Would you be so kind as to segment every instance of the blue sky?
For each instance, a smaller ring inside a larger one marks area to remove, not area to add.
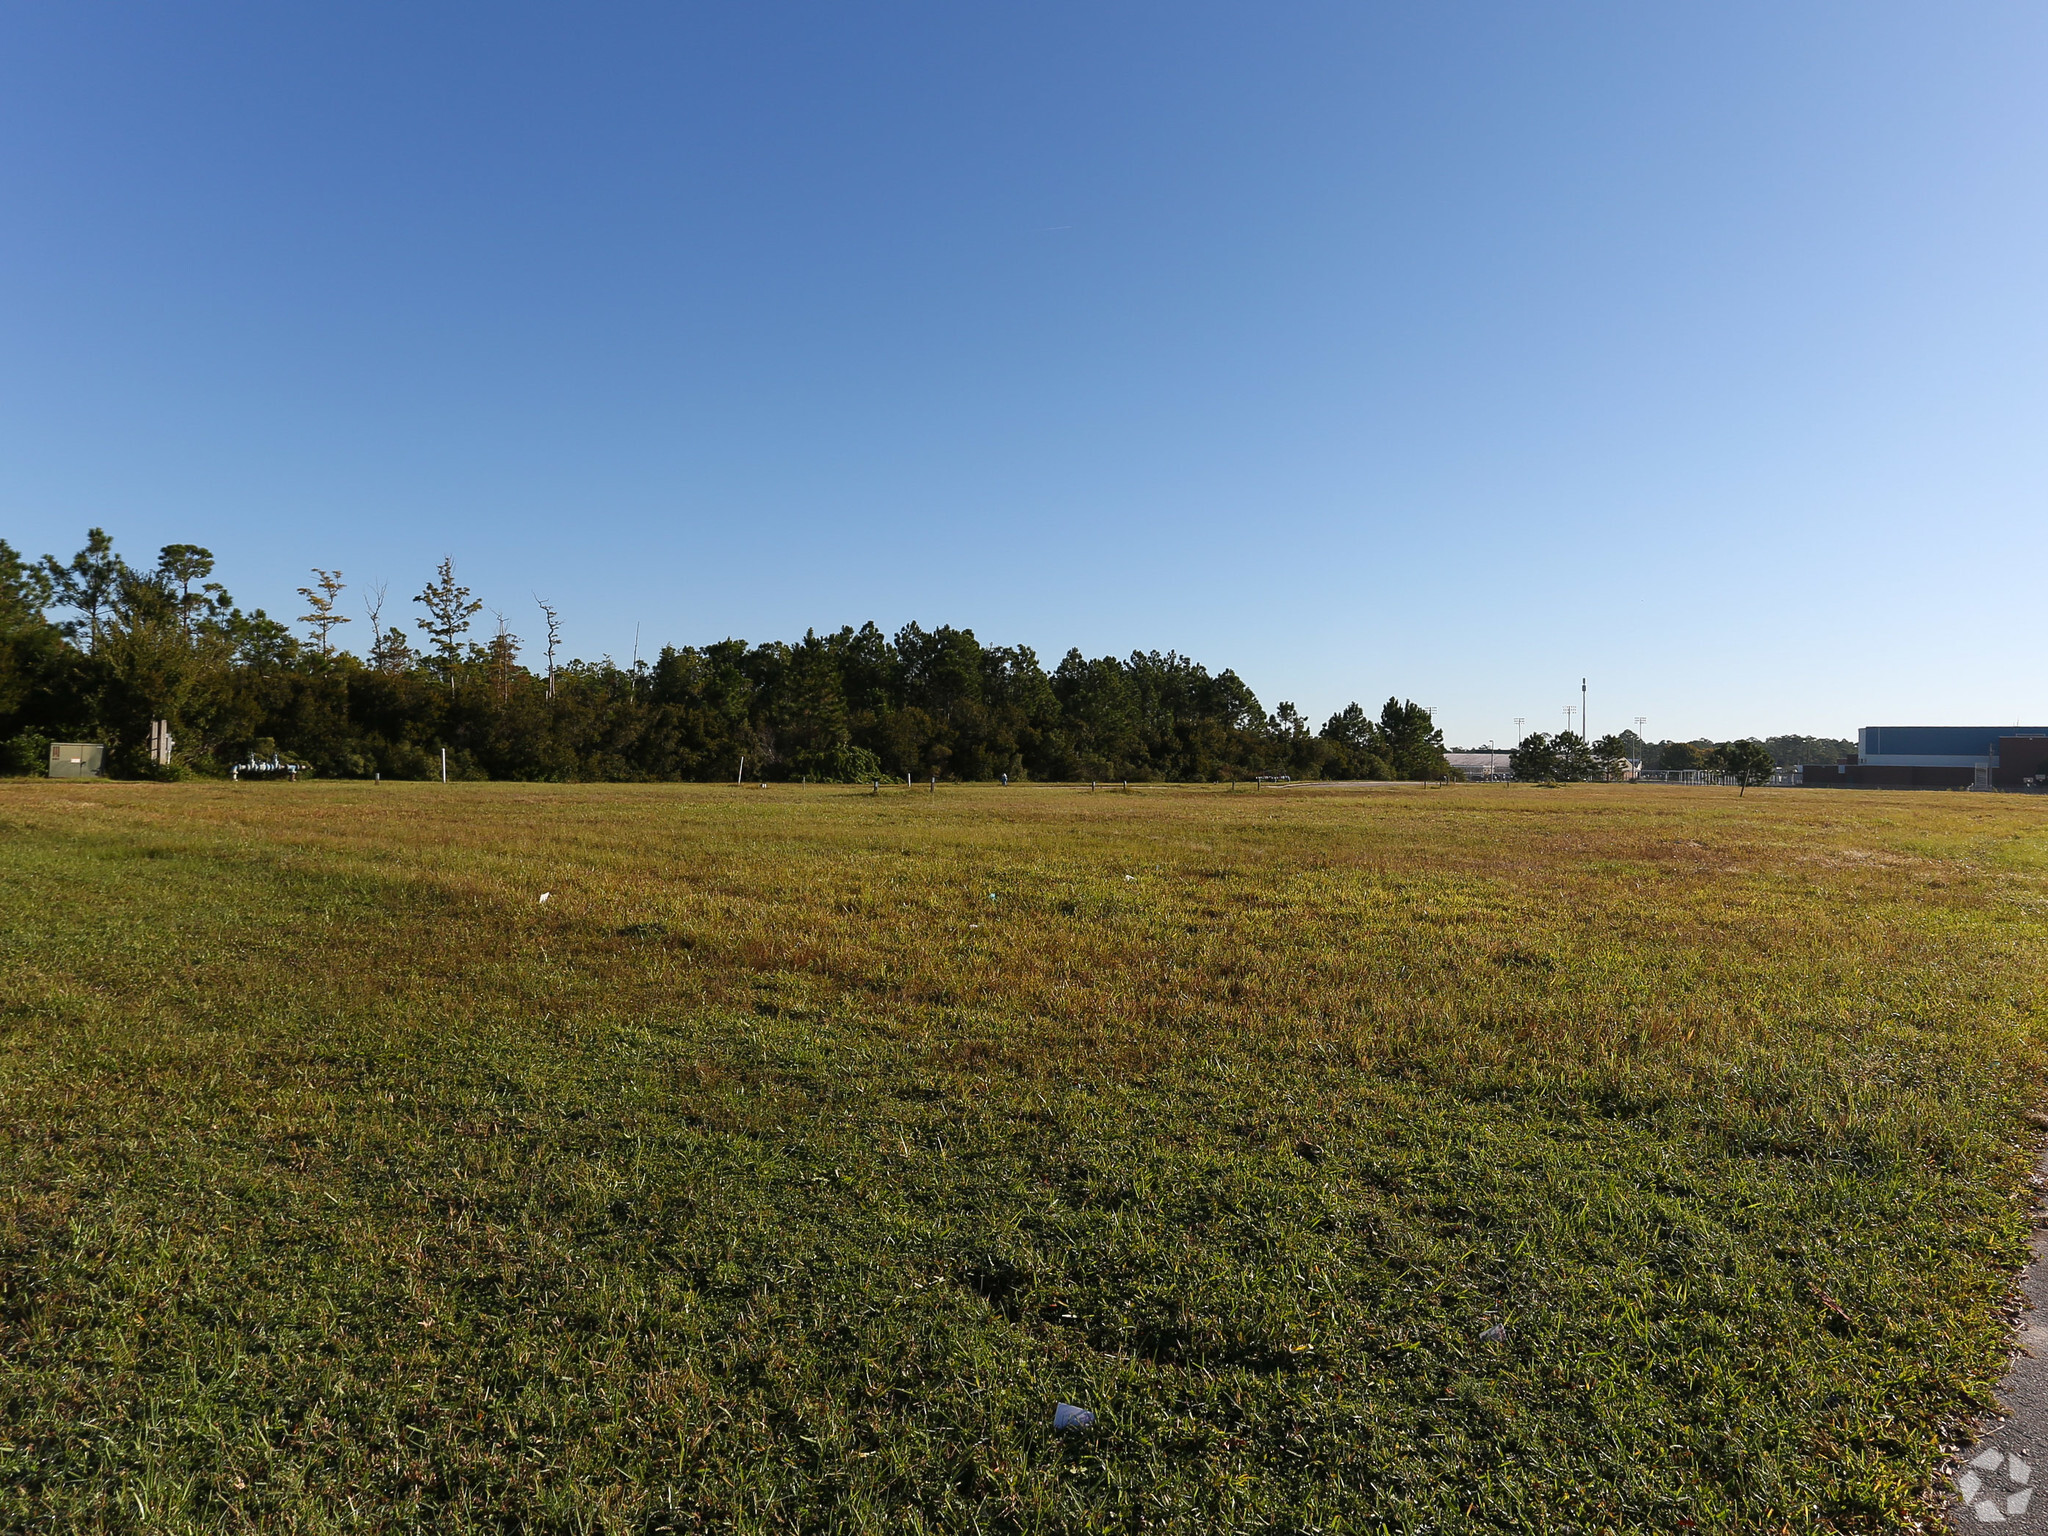
[[[66,555],[99,523],[135,558],[173,540],[212,546],[238,599],[287,615],[315,564],[408,597],[441,555],[522,634],[537,633],[532,591],[558,604],[578,655],[859,624],[953,623],[1042,653],[1179,649],[1313,715],[1396,692],[1433,706],[1458,744],[1558,726],[1588,676],[1596,732],[1647,716],[1650,736],[1852,731],[1861,723],[2040,719],[2048,434],[2048,11],[2022,6],[1170,5],[0,6],[0,537]]]

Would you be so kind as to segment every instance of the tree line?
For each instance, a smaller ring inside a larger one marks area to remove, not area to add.
[[[1806,763],[1832,763],[1855,751],[1855,743],[1842,739],[1787,735],[1760,740],[1752,738],[1716,743],[1710,740],[1647,743],[1634,731],[1609,734],[1591,742],[1567,730],[1557,734],[1531,733],[1508,752],[1510,771],[1516,779],[1536,781],[1613,781],[1621,778],[1629,761],[1647,770],[1685,770],[1724,774],[1737,778],[1745,786],[1767,780],[1775,769]]]
[[[1298,779],[1438,779],[1449,775],[1442,737],[1424,708],[1391,696],[1375,715],[1353,703],[1316,728],[1288,701],[1269,712],[1233,670],[1216,673],[1173,651],[1090,658],[1072,649],[1048,672],[1030,647],[984,645],[971,630],[908,624],[890,636],[871,624],[785,642],[665,646],[651,662],[564,659],[559,613],[535,598],[544,640],[530,647],[499,614],[479,629],[484,608],[446,559],[417,595],[391,603],[383,586],[357,593],[359,612],[347,611],[343,573],[316,567],[298,593],[307,611],[288,622],[239,606],[217,580],[213,553],[194,544],[165,545],[152,565],[131,564],[96,527],[73,558],[29,560],[0,540],[0,759],[14,772],[40,771],[52,739],[105,742],[110,773],[140,777],[224,774],[234,762],[277,754],[331,777],[437,778],[445,750],[450,777],[525,780],[789,780],[864,782],[872,778],[1211,781],[1284,774]],[[166,721],[177,744],[171,764],[153,762],[147,748],[154,720]]]
[[[1626,755],[1639,760],[1645,769],[1723,771],[1720,766],[1735,743],[1702,738],[1686,741],[1647,742],[1631,731],[1624,731],[1615,739],[1627,747]],[[1857,752],[1855,740],[1791,734],[1763,737],[1760,744],[1779,768],[1808,764],[1833,764]]]

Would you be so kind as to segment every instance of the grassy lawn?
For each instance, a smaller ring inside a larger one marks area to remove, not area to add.
[[[0,809],[0,1529],[32,1531],[1877,1531],[1922,1518],[1945,1424],[1985,1400],[2004,1362],[1999,1304],[2022,1249],[2042,1055],[2048,804],[2012,796],[1609,789],[897,789],[337,785],[219,787],[5,782]],[[1099,1415],[1084,1433],[1052,1433],[1058,1401]]]

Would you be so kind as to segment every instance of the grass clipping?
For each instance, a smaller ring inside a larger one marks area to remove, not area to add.
[[[1894,1531],[1923,1518],[1945,1424],[1987,1402],[2006,1347],[1997,1309],[2025,1247],[2026,1110],[2038,1093],[2047,845],[2039,801],[2014,797],[1580,789],[1079,791],[126,785],[0,785],[0,1527],[94,1531]],[[1085,1431],[1053,1433],[1057,1402],[1093,1411]]]

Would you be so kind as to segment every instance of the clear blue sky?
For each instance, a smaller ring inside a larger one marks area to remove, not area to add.
[[[98,523],[134,558],[172,540],[210,545],[238,599],[290,616],[310,565],[416,593],[440,555],[529,636],[534,589],[561,606],[578,655],[714,640],[918,618],[1058,654],[1176,648],[1315,715],[1396,692],[1433,706],[1458,744],[1555,727],[1590,676],[1596,732],[1646,715],[1653,738],[2043,717],[2048,398],[2048,9],[2014,5],[1198,5],[7,5],[0,9],[0,537],[67,556]]]

